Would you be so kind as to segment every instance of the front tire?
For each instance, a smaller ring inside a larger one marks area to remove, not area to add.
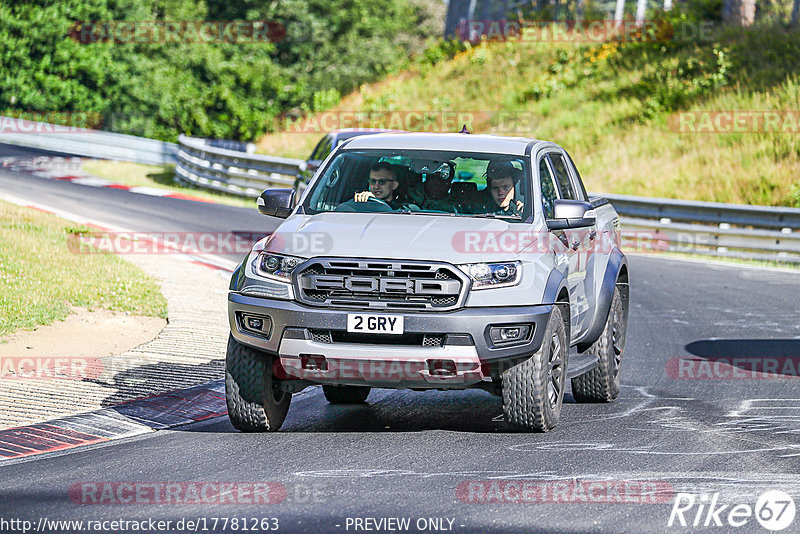
[[[504,417],[507,422],[522,429],[543,432],[551,430],[559,420],[566,381],[566,371],[568,348],[565,326],[559,306],[554,306],[545,333],[541,348],[528,360],[509,369],[502,373],[502,390]]]
[[[274,378],[272,372],[273,358],[256,349],[238,342],[230,334],[228,342],[226,358],[226,375],[225,380],[228,415],[233,426],[242,432],[265,432],[278,430],[284,421],[288,411],[292,394],[279,388],[280,381]]]
[[[607,320],[602,333],[598,340],[587,349],[587,353],[597,354],[599,361],[598,366],[591,370],[572,379],[572,391],[576,402],[610,402],[618,397],[620,386],[620,376],[621,360],[625,345],[626,327],[625,315],[622,300],[619,289],[615,287]]]
[[[325,398],[332,404],[357,404],[365,402],[370,392],[371,388],[366,386],[341,386],[323,385],[322,387]]]

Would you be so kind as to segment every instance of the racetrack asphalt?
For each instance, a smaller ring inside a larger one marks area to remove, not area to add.
[[[620,398],[612,404],[577,404],[567,393],[559,425],[547,435],[512,432],[502,421],[500,399],[482,391],[425,392],[374,390],[364,406],[329,406],[318,389],[310,389],[293,403],[282,430],[271,434],[246,434],[235,431],[224,417],[100,445],[0,465],[1,519],[66,520],[162,519],[171,521],[204,519],[209,532],[216,517],[216,531],[242,532],[230,519],[278,518],[281,532],[356,532],[371,526],[389,527],[388,518],[410,518],[408,532],[443,530],[462,532],[764,532],[755,516],[736,529],[727,523],[732,506],[743,503],[753,507],[766,490],[783,490],[797,501],[800,496],[800,387],[797,370],[785,365],[800,357],[799,274],[728,264],[693,262],[648,255],[630,256],[631,305]],[[0,191],[138,230],[271,230],[276,222],[247,209],[144,196],[0,173]],[[106,483],[129,483],[131,489],[147,483],[221,483],[235,483],[246,491],[223,503],[185,502],[187,484],[181,485],[171,499],[143,494],[125,505],[106,494],[102,504],[91,504]],[[248,483],[273,483],[285,491],[278,504],[247,504]],[[667,526],[678,492],[695,494],[698,503],[684,513],[688,526]],[[518,498],[513,481],[544,489],[554,502],[495,502]],[[778,378],[765,378],[745,370],[755,360],[780,362]],[[714,517],[695,513],[716,494],[725,511]],[[736,369],[714,366],[718,357],[742,358]],[[784,532],[800,530],[799,516]],[[659,488],[658,493],[636,492],[641,488]],[[695,362],[682,368],[679,359]],[[712,526],[718,516],[724,526]],[[367,517],[384,523],[364,523]]]
[[[10,195],[103,222],[107,225],[142,232],[201,232],[218,233],[235,232],[242,235],[266,234],[276,228],[279,220],[258,214],[254,200],[252,209],[202,202],[153,196],[143,200],[136,193],[108,188],[99,188],[5,171],[0,166],[1,192]],[[0,144],[0,159],[15,154],[16,147]],[[219,256],[237,262],[241,261],[243,254],[231,254],[222,252]],[[35,149],[25,149],[25,156],[33,157],[40,154],[28,154]]]

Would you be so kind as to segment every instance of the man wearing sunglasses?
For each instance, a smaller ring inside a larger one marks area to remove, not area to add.
[[[385,161],[381,161],[372,165],[368,179],[369,189],[370,190],[356,193],[354,199],[357,202],[366,202],[372,197],[382,201],[386,203],[394,209],[402,209],[406,203],[398,191],[399,186],[398,173],[395,166]]]

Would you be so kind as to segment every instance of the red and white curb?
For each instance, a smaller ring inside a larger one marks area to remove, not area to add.
[[[218,256],[210,255],[201,256],[183,251],[174,245],[154,236],[148,236],[146,232],[136,232],[59,209],[23,199],[10,195],[0,193],[0,199],[13,204],[51,214],[66,220],[107,232],[114,232],[129,235],[133,237],[154,243],[160,250],[168,251],[181,260],[226,272],[233,272],[238,263]]]
[[[27,159],[7,158],[2,161],[2,167],[13,172],[30,174],[37,177],[62,181],[67,181],[75,184],[93,187],[108,188],[127,191],[131,193],[208,203],[214,203],[213,200],[175,192],[169,190],[144,186],[129,186],[112,182],[108,180],[90,175],[80,170],[83,161],[92,161],[86,158],[54,158],[39,158]]]
[[[112,407],[26,426],[0,430],[0,463],[5,459],[16,459],[129,437],[221,416],[227,414],[224,387],[224,380],[217,380],[206,384],[145,398],[135,399]]]
[[[196,386],[132,400],[110,407],[30,425],[0,430],[0,466],[6,461],[23,459],[47,453],[67,450],[89,445],[99,444],[211,419],[227,415],[224,379],[220,379]],[[293,395],[293,399],[298,400],[322,393],[320,386],[313,386]]]

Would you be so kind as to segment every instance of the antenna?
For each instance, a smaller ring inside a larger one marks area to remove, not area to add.
[[[464,124],[459,132],[459,133],[464,134],[470,134],[471,132],[467,129],[467,125],[465,124]]]

